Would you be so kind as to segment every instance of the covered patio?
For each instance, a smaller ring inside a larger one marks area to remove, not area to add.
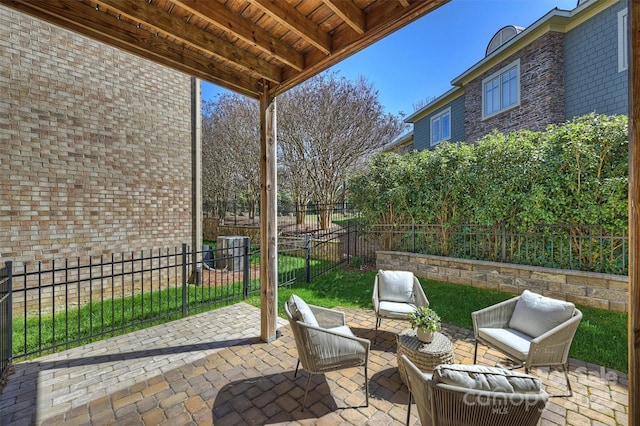
[[[297,353],[291,329],[285,320],[278,319],[278,329],[283,336],[270,343],[260,340],[260,310],[243,302],[197,315],[22,363],[16,364],[0,397],[3,424],[21,425],[102,424],[232,425],[245,424],[365,424],[380,425],[405,424],[408,394],[398,372],[396,357],[396,334],[409,326],[407,321],[385,320],[377,342],[372,345],[369,365],[370,407],[364,407],[363,368],[355,368],[314,376],[306,410],[300,411],[307,375],[302,369],[294,379]],[[574,396],[567,398],[550,398],[541,418],[540,425],[612,425],[628,423],[628,393],[627,376],[620,372],[570,359],[570,375]],[[472,364],[473,356],[473,336],[471,331],[444,324],[443,332],[453,341],[456,363]],[[348,324],[357,336],[374,340],[375,315],[372,310],[338,309],[345,312]],[[563,391],[564,377],[561,371],[535,369],[531,372],[541,379],[548,393],[557,394]],[[483,347],[479,363],[489,365],[504,361],[498,353]],[[420,424],[413,406],[411,424]]]
[[[407,323],[385,323],[387,333],[372,348],[370,379],[371,401],[369,408],[345,408],[360,405],[365,397],[358,389],[363,380],[357,368],[314,378],[315,390],[308,398],[317,402],[304,412],[299,411],[306,375],[293,379],[297,355],[290,329],[277,317],[276,110],[274,99],[280,94],[444,4],[447,0],[352,1],[318,0],[298,3],[255,0],[247,2],[197,2],[193,0],[151,0],[139,2],[123,0],[73,1],[12,0],[7,6],[194,76],[193,92],[198,92],[196,77],[260,100],[261,126],[261,263],[262,309],[240,304],[15,365],[0,398],[1,421],[13,424],[180,424],[337,424],[391,424],[405,421],[408,395],[396,369],[395,336]],[[630,112],[630,216],[629,383],[626,376],[572,360],[570,364],[574,397],[551,399],[542,416],[542,424],[637,424],[640,416],[635,404],[640,398],[638,390],[640,347],[640,268],[637,261],[640,192],[638,188],[640,155],[635,146],[639,134],[636,94],[640,85],[636,75],[640,62],[635,51],[639,35],[640,8],[629,2],[631,58],[629,62]],[[201,193],[199,103],[193,105],[192,165],[194,194]],[[456,362],[471,363],[473,340],[469,331],[446,327],[445,332],[454,342]],[[372,339],[375,317],[371,311],[349,311],[346,318],[356,335]],[[197,194],[192,201],[194,247],[201,246],[201,199]],[[534,370],[549,390],[563,383],[562,374]],[[478,363],[494,365],[500,356],[489,351],[481,356]]]

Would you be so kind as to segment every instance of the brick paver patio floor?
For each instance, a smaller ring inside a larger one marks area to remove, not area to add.
[[[191,425],[290,424],[313,425],[361,424],[380,425],[404,424],[407,410],[407,391],[397,371],[395,336],[409,325],[405,321],[383,320],[377,343],[372,345],[369,368],[370,386],[370,405],[364,408],[363,368],[355,368],[314,376],[305,411],[300,410],[307,375],[303,371],[293,378],[298,355],[288,322],[279,319],[281,337],[270,343],[260,341],[260,309],[241,303],[59,353],[16,364],[0,396],[0,425]],[[626,374],[571,359],[570,378],[574,392],[573,397],[551,398],[542,415],[540,425],[606,425],[627,424],[628,391]],[[445,325],[443,331],[454,343],[456,363],[472,363],[473,340],[471,331]],[[375,314],[370,310],[342,309],[355,335],[374,339]],[[541,378],[548,393],[557,394],[564,392],[564,376],[561,371],[534,369],[531,373]],[[479,363],[491,365],[504,361],[499,354],[483,347]],[[412,423],[419,424],[415,406],[412,410]]]

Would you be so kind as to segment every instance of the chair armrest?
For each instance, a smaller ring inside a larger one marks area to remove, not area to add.
[[[378,285],[379,287],[378,280],[378,275],[376,275],[374,281],[374,286],[373,290],[372,299],[373,308],[376,313],[379,311],[379,304]]]
[[[474,330],[474,336],[478,336],[478,328],[507,328],[519,297],[515,297],[472,313],[472,319]]]
[[[313,305],[308,305],[316,318],[318,323],[321,328],[331,328],[346,325],[345,315],[342,312],[334,310]]]
[[[425,307],[429,307],[429,302],[427,297],[420,283],[418,278],[414,276],[413,290],[415,297],[415,305],[419,307],[421,306]]]
[[[306,329],[309,340],[305,339],[306,349],[308,356],[305,356],[307,362],[302,365],[307,369],[314,372],[330,371],[338,364],[348,364],[353,366],[358,365],[366,365],[369,355],[371,342],[367,339],[340,333],[335,331],[309,325],[302,323],[298,323],[301,328]]]
[[[566,363],[571,345],[576,332],[582,318],[582,312],[576,308],[573,315],[570,319],[539,336],[531,341],[526,363],[527,367],[533,367],[537,365],[545,366],[552,365],[561,365]]]

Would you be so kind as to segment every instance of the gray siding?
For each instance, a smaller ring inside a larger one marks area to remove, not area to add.
[[[427,149],[433,149],[430,144],[430,140],[431,128],[430,129],[431,118],[447,108],[451,107],[451,138],[450,142],[459,142],[464,141],[465,133],[464,125],[465,119],[465,106],[464,95],[457,98],[430,114],[422,118],[414,123],[414,138],[413,145],[414,149],[421,151]]]
[[[621,1],[567,33],[564,40],[565,116],[567,120],[577,116],[593,112],[605,114],[628,114],[628,71],[618,72],[618,12],[628,6],[626,0]]]

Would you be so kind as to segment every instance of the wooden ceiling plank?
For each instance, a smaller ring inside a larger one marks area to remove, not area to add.
[[[357,33],[360,35],[364,35],[366,28],[366,17],[363,11],[354,4],[352,0],[324,0],[325,4],[348,25]]]
[[[91,15],[89,6],[84,10],[78,8],[79,2],[75,1],[53,0],[42,1],[38,0],[13,0],[2,3],[6,6],[96,40],[123,50],[140,57],[221,86],[253,98],[259,98],[259,79],[251,77],[245,73],[233,73],[222,70],[205,57],[182,47],[161,37],[155,35],[102,13]]]
[[[216,27],[236,37],[270,55],[273,55],[276,59],[297,71],[301,71],[304,67],[304,57],[298,52],[285,43],[278,39],[273,37],[270,33],[246,19],[240,16],[234,14],[222,4],[216,1],[212,1],[204,2],[196,0],[171,0],[177,5],[195,15],[209,22]]]
[[[332,54],[332,44],[331,37],[318,26],[301,13],[286,1],[260,0],[247,0],[252,4],[260,8],[266,14],[279,23],[295,33],[326,55]]]
[[[230,43],[216,37],[212,34],[197,27],[174,15],[170,14],[147,2],[141,2],[133,0],[97,0],[97,4],[101,4],[117,11],[123,15],[138,22],[142,22],[187,44],[202,50],[208,54],[225,62],[229,62],[249,71],[258,73],[262,78],[278,83],[282,80],[282,72],[280,68],[256,57]]]

